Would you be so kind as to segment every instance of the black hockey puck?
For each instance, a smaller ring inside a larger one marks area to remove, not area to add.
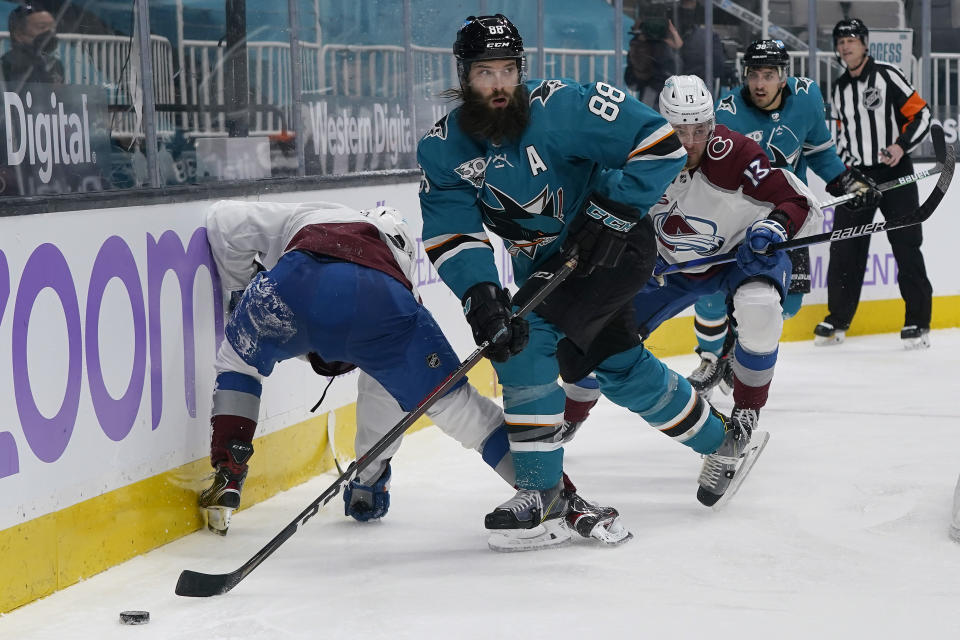
[[[150,619],[150,615],[148,611],[124,611],[120,613],[120,623],[128,625],[139,625],[148,623]]]

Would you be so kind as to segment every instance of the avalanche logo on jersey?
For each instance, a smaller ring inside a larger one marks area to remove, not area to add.
[[[561,80],[545,80],[530,94],[529,103],[531,106],[535,100],[540,100],[541,104],[545,106],[550,97],[556,93],[561,88],[568,86],[560,81]]]
[[[702,256],[708,256],[716,253],[726,239],[716,235],[717,225],[712,221],[687,215],[681,211],[676,201],[668,211],[656,215],[654,219],[655,228],[660,241],[670,252],[693,251]]]
[[[802,145],[796,134],[787,125],[779,125],[771,132],[771,136],[767,146],[767,154],[770,158],[771,165],[776,168],[796,167],[799,162]]]
[[[727,111],[732,115],[736,115],[736,105],[734,101],[734,96],[735,95],[731,94],[719,101],[716,107],[716,111]]]
[[[490,206],[482,197],[479,201],[484,223],[491,230],[509,243],[508,251],[513,257],[522,253],[531,259],[535,258],[538,247],[553,242],[563,229],[563,222],[559,214],[562,210],[563,197],[562,188],[557,190],[556,199],[547,185],[539,194],[526,204],[520,204],[509,196],[488,183],[487,188],[499,207]]]

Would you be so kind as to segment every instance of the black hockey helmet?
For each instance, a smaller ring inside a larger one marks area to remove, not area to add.
[[[479,60],[516,59],[522,82],[524,68],[523,63],[524,48],[522,38],[516,26],[501,13],[491,16],[468,16],[457,33],[456,41],[453,46],[453,52],[457,60],[458,74],[462,87],[466,86],[471,63]]]
[[[869,31],[865,23],[861,20],[857,18],[848,18],[840,21],[836,24],[833,30],[833,39],[834,49],[836,49],[838,41],[841,37],[854,37],[859,38],[864,45],[867,46],[869,37]]]
[[[784,43],[780,40],[767,39],[755,41],[748,46],[743,55],[743,67],[745,72],[747,68],[754,67],[772,67],[785,68],[789,66],[790,62],[790,58]]]

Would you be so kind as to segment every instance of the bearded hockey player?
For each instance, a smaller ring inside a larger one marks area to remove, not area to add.
[[[755,140],[767,154],[771,166],[792,172],[806,184],[808,167],[824,181],[830,194],[857,193],[848,206],[855,209],[876,205],[881,196],[873,181],[854,168],[847,168],[841,160],[824,118],[824,103],[819,86],[809,78],[787,76],[790,56],[781,40],[758,40],[749,45],[743,54],[743,86],[720,99],[716,106],[716,122]],[[688,379],[698,391],[708,397],[717,384],[728,394],[733,384],[729,353],[735,339],[728,328],[728,304],[722,292],[699,299],[695,306],[695,326],[701,363]],[[810,257],[806,247],[788,252],[793,270],[787,297],[784,303],[784,318],[790,318],[799,311],[804,294],[810,291]]]
[[[199,503],[206,513],[210,530],[226,535],[233,511],[239,506],[259,415],[262,382],[281,360],[306,356],[319,374],[333,376],[359,366],[356,451],[362,454],[448,377],[460,362],[428,310],[420,302],[415,286],[414,242],[405,220],[397,210],[385,206],[360,212],[336,203],[283,203],[222,201],[212,206],[206,220],[208,239],[226,296],[236,302],[217,356],[212,418],[211,463],[215,470],[212,485],[201,493]],[[426,412],[442,430],[468,448],[475,449],[511,486],[516,481],[500,408],[481,395],[464,378]],[[344,493],[345,513],[360,521],[382,518],[389,508],[390,459],[400,446],[399,438],[349,484]],[[574,493],[576,488],[564,477],[564,517],[575,523],[578,533],[608,541],[611,528],[622,537],[630,535],[618,527],[616,509],[595,506]]]
[[[737,456],[749,446],[750,427],[723,418],[697,397],[688,383],[645,350],[636,333],[631,300],[650,276],[657,256],[652,228],[646,213],[684,164],[685,153],[668,122],[621,90],[602,82],[584,85],[565,79],[524,81],[523,45],[519,32],[506,16],[469,17],[458,32],[454,49],[462,84],[456,93],[463,101],[419,141],[418,158],[424,174],[419,195],[424,218],[424,245],[441,278],[462,301],[477,344],[489,340],[499,347],[490,356],[504,390],[505,417],[517,479],[517,494],[493,510],[485,519],[493,549],[554,545],[570,535],[557,526],[564,508],[562,494],[564,393],[557,382],[558,374],[573,382],[595,369],[598,386],[610,400],[635,412],[670,437],[702,454]],[[564,262],[566,254],[578,256],[578,268],[529,317],[529,345],[515,340],[527,331],[526,322],[511,321],[511,311]],[[514,304],[501,284],[487,227],[504,240],[520,290]],[[616,183],[600,181],[603,168],[623,169]],[[699,490],[723,493],[728,477]]]

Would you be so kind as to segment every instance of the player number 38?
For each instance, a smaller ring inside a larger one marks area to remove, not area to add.
[[[608,84],[601,82],[596,82],[596,91],[598,95],[593,96],[587,106],[591,112],[610,122],[614,121],[619,114],[619,108],[618,103],[622,102],[626,96],[624,92]]]

